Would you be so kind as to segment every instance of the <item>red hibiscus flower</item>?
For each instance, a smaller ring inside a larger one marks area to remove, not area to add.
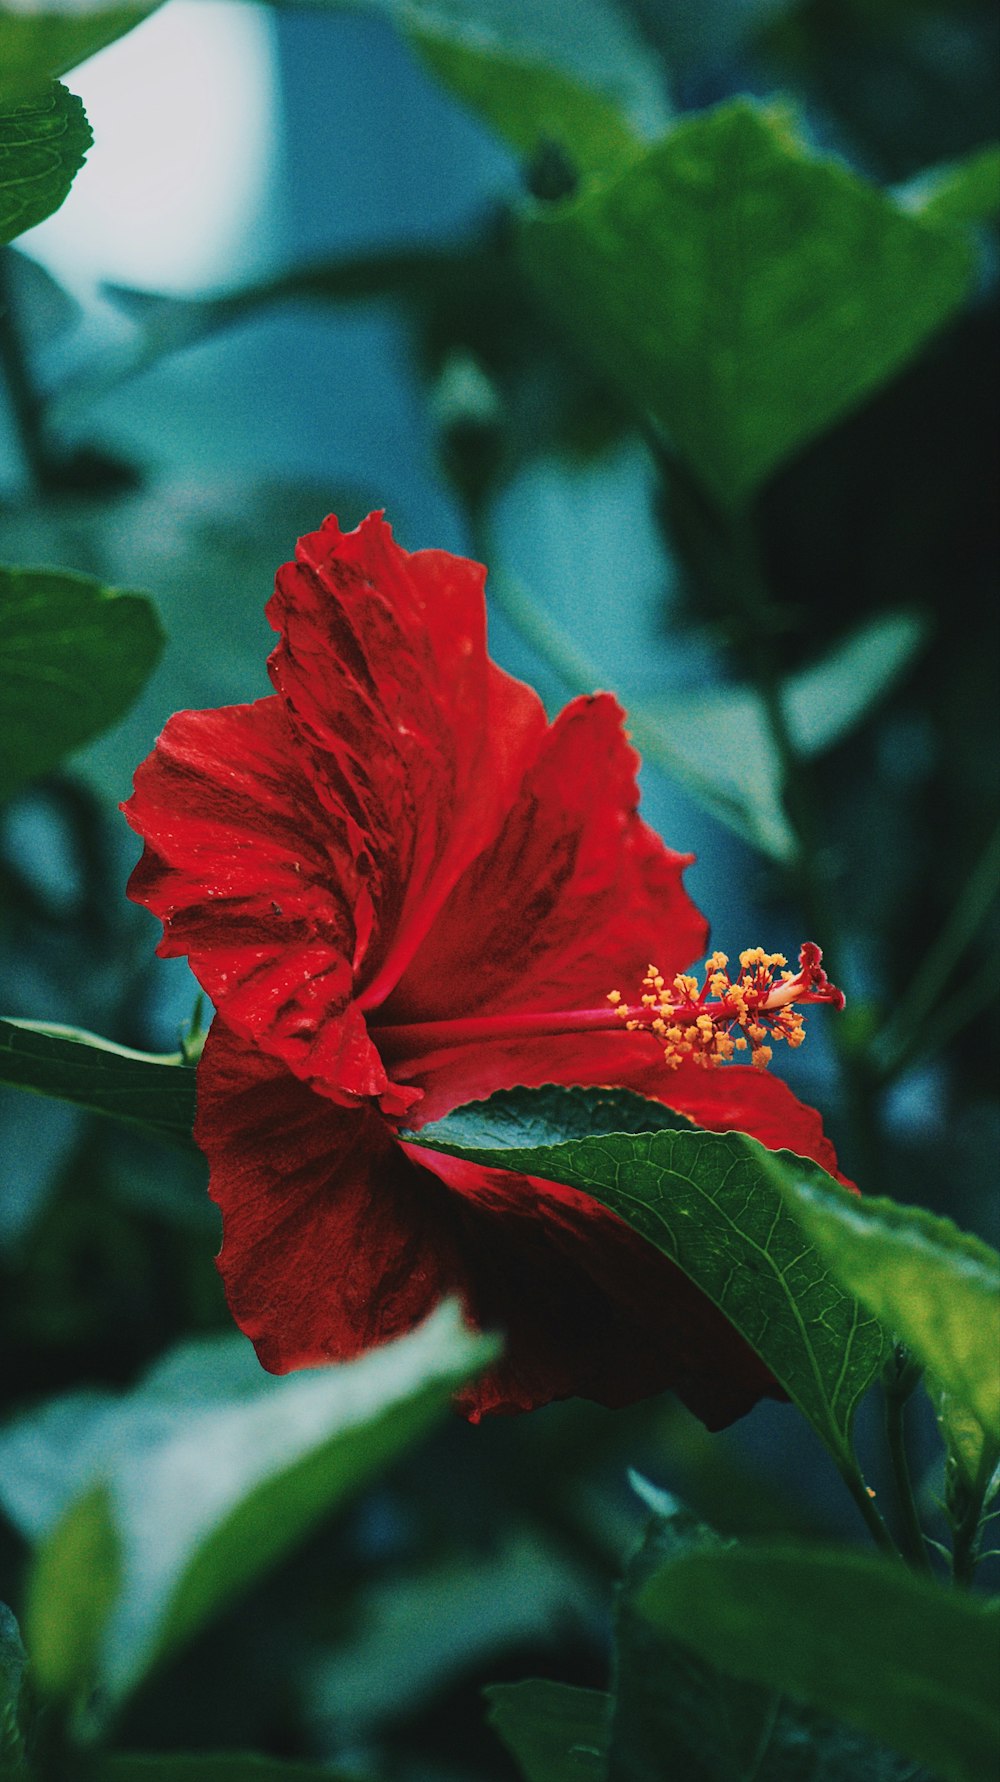
[[[487,657],[482,566],[434,550],[407,555],[378,514],[347,535],[329,518],[279,573],[268,616],[281,638],[269,661],[275,694],[254,704],[174,715],[137,777],[125,814],[147,844],[128,891],[163,921],[162,955],[184,954],[218,1010],[199,1066],[197,1134],[225,1225],[219,1265],[234,1316],[272,1372],[348,1357],[411,1328],[447,1293],[459,1293],[473,1322],[505,1333],[505,1357],[464,1402],[467,1414],[526,1409],[575,1393],[615,1406],[670,1387],[711,1427],[721,1427],[777,1387],[717,1310],[659,1253],[596,1202],[567,1188],[408,1148],[396,1135],[501,1088],[545,1083],[624,1086],[664,1101],[709,1129],[736,1128],[836,1169],[819,1117],[776,1079],[739,1063],[705,1070],[748,1042],[759,1064],[772,1032],[796,1042],[797,1000],[831,1000],[814,948],[797,977],[749,953],[735,985],[715,957],[703,985],[677,975],[706,945],[706,925],[681,885],[689,857],[669,851],[637,816],[636,759],[611,696],[576,699],[549,725],[537,696]],[[646,1000],[630,1013],[609,988],[637,984],[647,974]]]

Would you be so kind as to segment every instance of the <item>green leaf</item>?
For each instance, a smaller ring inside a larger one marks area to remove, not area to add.
[[[99,1646],[120,1585],[120,1552],[112,1505],[107,1487],[99,1483],[71,1504],[38,1549],[28,1580],[25,1629],[32,1658],[32,1672],[40,1693],[64,1702],[81,1696],[93,1686],[97,1668]]]
[[[495,1357],[497,1342],[466,1330],[457,1307],[449,1302],[417,1330],[350,1363],[278,1378],[264,1373],[244,1339],[228,1337],[189,1344],[162,1363],[128,1395],[78,1394],[49,1404],[0,1433],[0,1494],[6,1510],[30,1538],[43,1539],[56,1517],[98,1481],[108,1486],[122,1558],[122,1587],[102,1643],[100,1680],[109,1708],[131,1691],[154,1664],[188,1640],[212,1615],[276,1562],[320,1520],[382,1470],[445,1413],[452,1393]],[[44,1595],[45,1610],[55,1615],[54,1597]]]
[[[162,1056],[131,1050],[77,1029],[0,1017],[0,1082],[69,1102],[120,1123],[143,1129],[174,1144],[190,1148],[195,1108],[195,1072],[182,1064],[181,1054]]]
[[[22,1775],[25,1758],[25,1745],[21,1717],[22,1688],[28,1661],[16,1619],[7,1605],[0,1601],[0,1776],[11,1781]]]
[[[605,1692],[542,1680],[529,1680],[515,1684],[490,1686],[483,1691],[489,1705],[488,1721],[519,1766],[524,1782],[602,1782],[606,1774],[606,1754],[611,1703]]]
[[[506,1091],[460,1109],[406,1137],[407,1143],[565,1184],[586,1192],[612,1210],[683,1270],[761,1356],[842,1465],[851,1465],[850,1435],[856,1403],[878,1373],[889,1340],[885,1331],[848,1293],[805,1234],[783,1189],[788,1170],[798,1179],[835,1186],[819,1167],[785,1152],[773,1153],[745,1134],[704,1132],[655,1103],[647,1104],[649,1131],[615,1131],[616,1099],[604,1091],[552,1088]]]
[[[59,84],[52,84],[46,92],[11,109],[0,109],[0,247],[44,220],[61,206],[92,144],[92,135],[81,101]]]
[[[970,1410],[991,1439],[1000,1441],[1000,1256],[987,1245],[930,1212],[882,1199],[858,1200],[831,1180],[800,1177],[794,1169],[789,1172],[788,1202],[840,1282],[909,1346],[941,1388]]]
[[[638,1605],[657,1629],[735,1676],[781,1690],[845,1721],[954,1782],[975,1782],[994,1773],[1000,1756],[1000,1715],[996,1687],[1000,1653],[1000,1620],[973,1598],[916,1576],[896,1562],[846,1550],[764,1544],[683,1555],[665,1565],[641,1591]]]
[[[983,223],[996,219],[1000,210],[1000,143],[993,142],[957,161],[949,162],[926,170],[896,190],[896,197],[903,208],[934,223],[960,225]]]
[[[95,1782],[204,1782],[269,1782],[357,1782],[357,1778],[325,1766],[283,1760],[251,1754],[223,1753],[189,1754],[171,1753],[163,1755],[126,1754],[106,1755],[98,1759],[90,1773]]]
[[[643,753],[684,784],[696,799],[750,843],[776,860],[787,861],[795,857],[796,839],[783,808],[784,774],[761,697],[750,687],[723,687],[641,701],[630,707],[631,729]],[[834,745],[866,717],[903,674],[926,639],[926,628],[914,614],[885,614],[859,627],[817,662],[787,678],[780,692],[790,740],[801,755],[813,756]]]
[[[133,28],[159,5],[162,0],[132,0],[131,4],[106,5],[97,0],[74,0],[72,7],[46,4],[42,3],[29,9],[0,4],[0,108],[7,108],[39,94],[49,83]]]
[[[161,656],[164,640],[154,608],[145,596],[106,588],[91,577],[54,570],[0,569],[0,729],[5,741],[0,766],[0,800],[54,767],[70,752],[112,726],[133,704]]]
[[[586,189],[576,201],[539,210],[522,227],[523,262],[549,306],[633,407],[652,414],[716,500],[727,510],[741,510],[782,461],[859,404],[906,363],[963,302],[971,279],[972,253],[960,237],[903,212],[893,200],[842,165],[812,157],[791,132],[784,111],[738,100],[687,120],[615,178]]]

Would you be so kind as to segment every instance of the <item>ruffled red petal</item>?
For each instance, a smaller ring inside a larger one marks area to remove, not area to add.
[[[582,1394],[614,1407],[667,1388],[677,1391],[710,1427],[722,1427],[773,1388],[764,1369],[713,1306],[668,1262],[612,1214],[573,1190],[420,1152],[412,1161],[371,1108],[343,1109],[319,1098],[275,1061],[238,1038],[217,1018],[199,1065],[197,1139],[209,1160],[211,1190],[224,1215],[224,1241],[218,1262],[234,1317],[272,1372],[344,1359],[411,1329],[445,1293],[459,1292],[474,1323],[504,1333],[505,1355],[460,1401],[467,1415],[532,1409],[556,1398]]]
[[[437,550],[410,554],[398,547],[381,515],[373,515],[346,535],[333,517],[298,542],[295,561],[280,569],[267,615],[282,637],[269,662],[273,682],[290,716],[308,773],[335,818],[355,824],[366,840],[369,884],[374,913],[370,945],[359,967],[363,1006],[376,1006],[386,998],[423,940],[459,876],[496,834],[546,733],[545,713],[535,692],[495,666],[487,654],[483,567]]]
[[[707,944],[707,925],[683,887],[681,874],[694,857],[670,851],[638,816],[637,756],[626,739],[621,708],[605,694],[574,700],[551,725],[496,838],[467,868],[389,1001],[376,1014],[379,1024],[416,1022],[478,1011],[569,1009],[597,1005],[620,980],[626,991],[637,990],[651,958],[672,975],[686,966]]]
[[[124,808],[127,820],[145,838],[145,851],[129,882],[129,895],[159,917],[164,926],[161,955],[186,954],[199,981],[234,1029],[269,1049],[305,1080],[346,1095],[391,1097],[388,1078],[352,996],[352,965],[366,908],[365,879],[349,835],[320,806],[302,769],[279,701],[271,697],[251,705],[177,714],[170,719],[152,754],[136,771],[134,796]],[[417,1097],[412,1090],[403,1096],[400,1111]]]

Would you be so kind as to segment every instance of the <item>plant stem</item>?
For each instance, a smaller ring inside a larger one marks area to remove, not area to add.
[[[899,1552],[852,1456],[843,1463],[838,1463],[841,1475],[876,1545],[884,1552],[899,1558]]]
[[[900,1515],[900,1549],[907,1562],[917,1570],[930,1573],[931,1568],[913,1494],[905,1439],[904,1416],[907,1396],[893,1390],[887,1385],[885,1389],[885,1416],[887,1441],[891,1459]]]
[[[0,371],[6,385],[26,471],[35,489],[45,488],[48,471],[48,456],[45,448],[42,421],[43,408],[29,371],[24,344],[13,307],[9,260],[6,250],[0,249]]]

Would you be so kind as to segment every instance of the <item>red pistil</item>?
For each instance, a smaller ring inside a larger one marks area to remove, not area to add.
[[[669,989],[654,965],[646,973],[640,1005],[631,1008],[612,990],[604,1008],[477,1015],[424,1022],[380,1025],[376,1016],[369,1016],[368,1027],[386,1062],[399,1064],[458,1046],[591,1031],[647,1031],[662,1044],[666,1063],[674,1070],[689,1056],[701,1066],[715,1067],[750,1047],[753,1064],[765,1069],[773,1054],[765,1039],[782,1040],[796,1048],[805,1038],[802,1016],[795,1003],[828,1003],[842,1009],[845,999],[822,971],[820,948],[809,942],[801,948],[797,975],[788,970],[783,956],[752,949],[740,954],[741,975],[734,981],[727,972],[727,956],[715,952],[707,962],[701,988],[695,976],[677,975]]]

